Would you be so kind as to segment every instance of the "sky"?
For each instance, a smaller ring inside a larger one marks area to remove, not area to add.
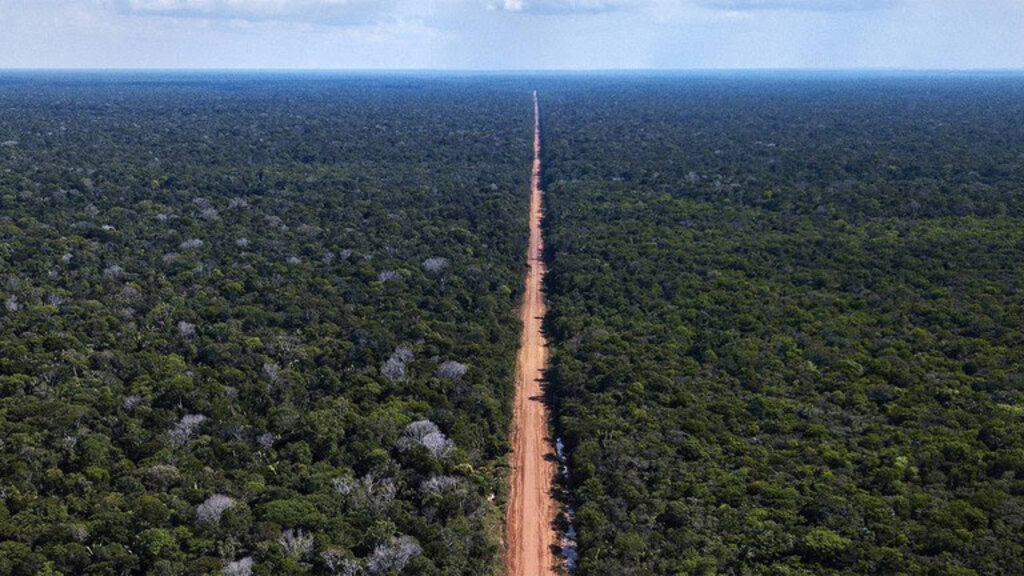
[[[824,69],[892,68],[899,69],[1024,69],[1024,0],[0,0],[0,68],[151,68],[533,70],[658,69],[746,69],[755,68]]]

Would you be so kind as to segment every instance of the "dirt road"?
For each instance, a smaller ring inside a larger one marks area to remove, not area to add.
[[[548,420],[541,384],[548,357],[547,343],[540,326],[546,310],[542,286],[545,271],[541,225],[543,192],[540,187],[540,151],[539,106],[536,92],[534,92],[534,156],[531,180],[528,257],[528,269],[525,281],[525,291],[521,314],[523,329],[517,363],[515,410],[511,457],[512,479],[506,525],[507,550],[505,562],[507,576],[538,576],[557,573],[558,561],[554,553],[558,541],[552,525],[556,512],[551,490],[554,467],[554,455],[548,432]]]

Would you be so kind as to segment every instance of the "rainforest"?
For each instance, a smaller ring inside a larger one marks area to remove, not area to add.
[[[557,514],[537,524],[551,542],[573,534],[571,563],[552,545],[545,572],[596,575],[991,576],[1024,574],[1024,78],[1014,73],[498,73],[2,72],[0,84],[0,575],[499,575],[511,565],[509,525],[522,471],[536,475]],[[530,412],[540,428],[542,466],[521,464],[522,414]],[[541,345],[539,394],[523,393],[523,347]],[[525,306],[541,285],[546,308]],[[535,318],[544,337],[527,338]]]

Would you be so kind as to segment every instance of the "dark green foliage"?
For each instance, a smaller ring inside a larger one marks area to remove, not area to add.
[[[0,574],[221,574],[228,562],[252,558],[252,574],[328,574],[349,560],[408,555],[405,573],[477,575],[498,566],[498,510],[488,497],[498,491],[505,459],[525,236],[531,129],[529,90],[493,81],[396,77],[82,75],[69,77],[25,74],[0,79],[0,373]],[[416,420],[432,420],[454,448],[436,455],[422,445],[399,446],[405,428]],[[436,375],[444,361],[463,362],[469,369],[457,378]],[[381,370],[402,347],[402,376],[389,378]],[[430,258],[443,259],[446,266],[423,266]]]
[[[579,79],[551,85],[542,92],[545,112],[549,328],[553,347],[550,393],[570,459],[569,498],[575,504],[581,575],[672,574],[914,574],[1024,574],[1024,300],[1021,295],[1024,248],[1024,86],[1019,77],[907,78],[863,77],[831,78],[694,76],[685,78]]]

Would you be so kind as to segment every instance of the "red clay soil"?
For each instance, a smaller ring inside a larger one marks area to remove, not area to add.
[[[557,509],[551,491],[555,460],[548,432],[548,418],[541,385],[548,358],[547,343],[540,326],[546,310],[542,286],[545,270],[541,225],[543,192],[540,188],[540,154],[539,109],[536,91],[534,93],[535,132],[530,204],[528,256],[528,268],[521,314],[523,329],[517,362],[514,422],[510,460],[512,479],[506,524],[506,575],[511,576],[536,576],[557,574],[559,562],[554,552],[558,543],[553,523]]]

